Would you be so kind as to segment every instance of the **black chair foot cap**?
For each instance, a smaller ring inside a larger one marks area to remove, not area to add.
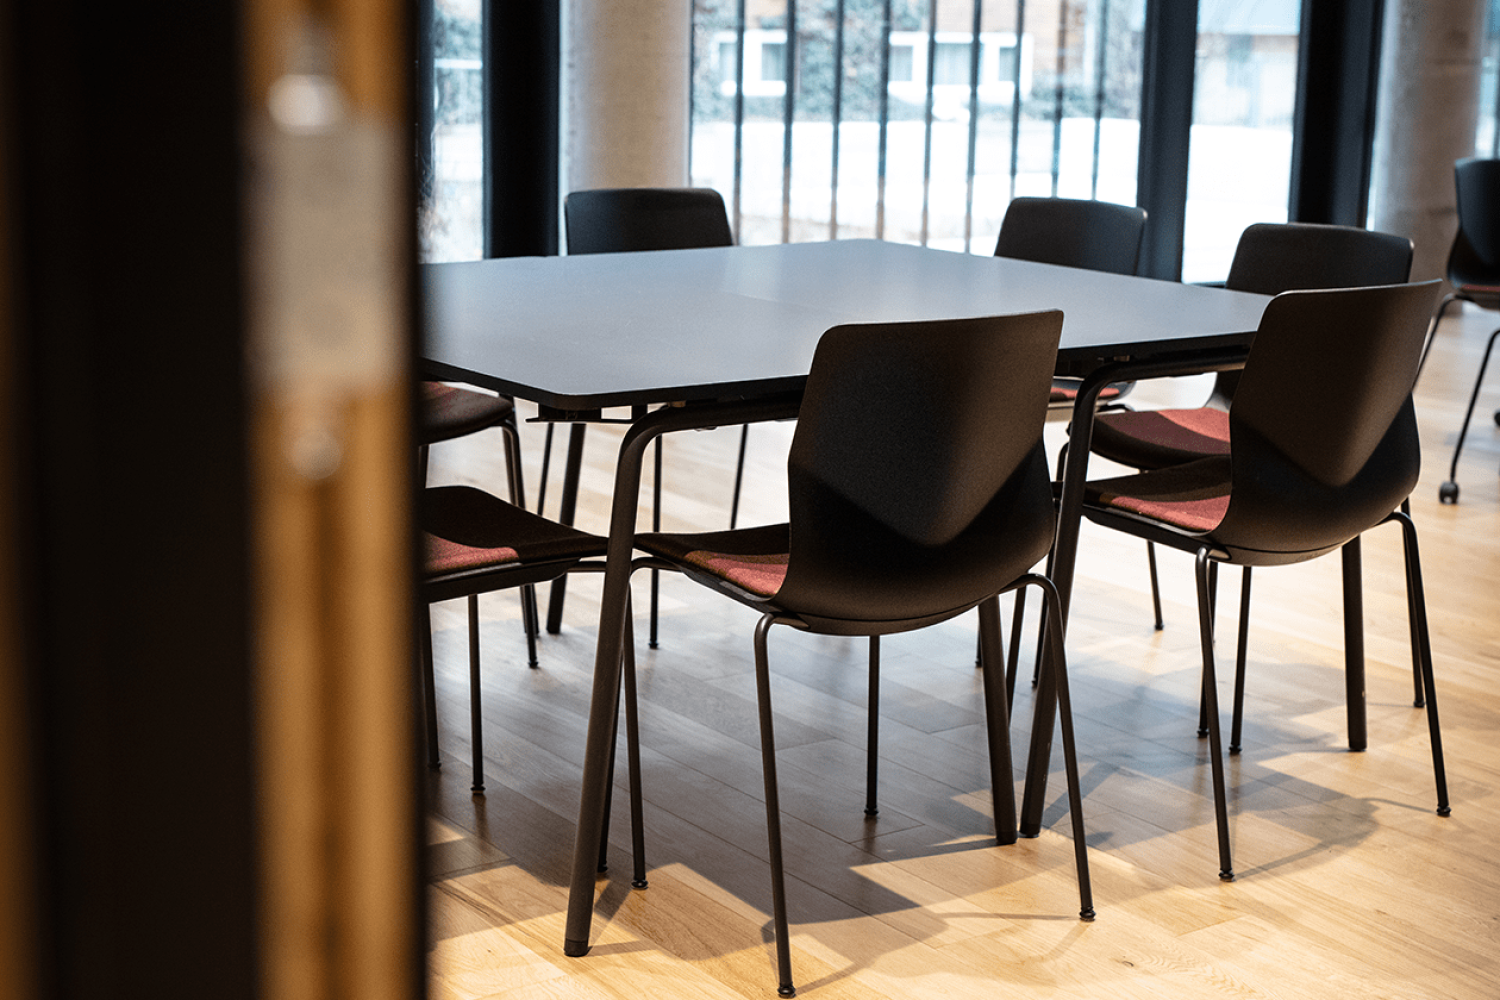
[[[1457,483],[1453,481],[1447,481],[1440,485],[1439,497],[1441,502],[1445,504],[1456,504],[1458,499],[1459,492],[1459,488]]]
[[[647,888],[649,884],[647,880],[643,879],[633,879],[631,883],[632,887],[636,889],[643,890]]]
[[[1230,881],[1234,881],[1235,875],[1231,869],[1228,869],[1219,871],[1219,878],[1223,881],[1229,882]]]
[[[471,793],[475,795],[483,795],[485,791],[485,785],[475,785],[471,787]]]
[[[1425,708],[1426,704],[1424,699],[1414,700],[1414,708]]]
[[[441,760],[435,760],[431,761],[430,760],[428,765],[430,770],[439,770],[441,766]]]
[[[1087,922],[1093,922],[1096,917],[1096,911],[1091,907],[1080,911],[1080,920]]]
[[[1197,731],[1197,736],[1200,738],[1207,738],[1210,734],[1208,728],[1199,728]]]
[[[1231,745],[1228,749],[1229,754],[1234,755],[1238,755],[1241,751],[1241,746],[1237,745]]]
[[[878,814],[878,809],[866,807],[864,811],[865,816],[875,818]]]
[[[648,649],[655,650],[659,648],[659,642],[648,642]]]
[[[791,985],[782,985],[784,986],[779,986],[777,992],[779,997],[794,997],[796,993],[795,987]]]
[[[528,664],[529,668],[534,670],[539,669],[539,660],[531,659]]]
[[[1451,815],[1451,807],[1444,805],[1437,808],[1437,813],[1439,816],[1446,817]]]
[[[1018,832],[1017,836],[1020,838],[1029,839],[1035,839],[1039,838],[1040,832],[1039,830],[1034,832],[1028,832],[1024,830]]]
[[[579,941],[571,939],[565,939],[564,954],[569,957],[581,957],[587,954],[590,949],[590,947],[587,941]]]

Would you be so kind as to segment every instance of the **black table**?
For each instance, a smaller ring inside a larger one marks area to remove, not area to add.
[[[1219,370],[1242,365],[1268,296],[865,240],[544,258],[513,258],[427,266],[422,270],[426,314],[425,375],[477,384],[538,404],[545,420],[597,420],[605,408],[630,407],[631,419],[618,459],[565,942],[566,954],[583,955],[588,947],[642,460],[648,442],[669,431],[794,417],[817,340],[827,328],[843,323],[971,317],[1061,308],[1065,318],[1056,374],[1083,378],[1070,433],[1053,572],[1066,612],[1069,602],[1094,408],[1099,391],[1111,381]],[[1038,691],[1020,833],[1038,833],[1054,723],[1049,690]]]

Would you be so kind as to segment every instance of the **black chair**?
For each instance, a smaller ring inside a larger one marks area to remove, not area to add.
[[[1342,226],[1291,223],[1250,225],[1241,235],[1224,286],[1231,289],[1272,295],[1294,289],[1320,289],[1404,283],[1409,279],[1413,244],[1405,237]],[[1154,470],[1229,452],[1228,412],[1240,374],[1237,370],[1218,373],[1209,397],[1201,406],[1181,409],[1117,410],[1099,414],[1093,427],[1091,453],[1139,470]],[[1156,629],[1162,629],[1163,621],[1154,551],[1148,542],[1148,565]]]
[[[1438,282],[1370,288],[1288,292],[1272,300],[1264,315],[1229,411],[1230,452],[1181,465],[1088,484],[1083,514],[1098,524],[1195,554],[1203,667],[1202,700],[1206,710],[1218,831],[1221,879],[1233,879],[1213,648],[1211,568],[1217,565],[1266,566],[1298,563],[1338,549],[1378,523],[1399,522],[1406,542],[1409,597],[1431,738],[1439,815],[1449,812],[1415,528],[1409,516],[1398,508],[1417,483],[1420,456],[1411,392]],[[1236,716],[1243,697],[1243,668],[1235,671]]]
[[[1142,208],[1100,201],[1059,198],[1021,197],[1011,200],[1001,224],[994,255],[1003,257],[1118,274],[1136,275],[1147,214]],[[1055,379],[1049,401],[1055,409],[1069,408],[1077,395],[1078,380]],[[1114,402],[1130,390],[1130,383],[1107,386],[1100,394],[1101,400]]]
[[[473,792],[484,792],[478,595],[532,585],[575,572],[603,572],[606,541],[523,510],[474,487],[455,485],[424,489],[421,507],[423,550],[422,596],[427,604],[462,597],[467,597]],[[645,887],[643,836],[640,799],[637,711],[633,647],[627,620],[622,676],[625,704],[635,866],[634,885]],[[423,616],[420,656],[429,767],[436,769],[440,763],[430,614]],[[607,836],[601,836],[599,870],[604,871]],[[608,823],[608,803],[606,799],[604,823]]]
[[[1447,263],[1447,277],[1454,290],[1443,298],[1432,324],[1433,336],[1448,306],[1455,302],[1469,302],[1483,309],[1500,312],[1500,160],[1471,158],[1458,161],[1455,166],[1455,178],[1459,227]],[[1458,503],[1457,467],[1487,366],[1500,329],[1490,335],[1481,361],[1455,447],[1448,480],[1441,484],[1439,495],[1442,503]],[[1494,421],[1500,425],[1500,409],[1494,413]]]
[[[754,639],[780,995],[792,995],[766,635],[778,623],[811,633],[870,637],[870,722],[866,812],[875,810],[875,721],[878,708],[878,637],[935,624],[977,607],[980,613],[985,695],[997,840],[1009,844],[1017,837],[997,594],[1025,586],[1038,586],[1051,610],[1050,658],[1062,727],[1082,918],[1093,915],[1056,592],[1047,578],[1027,573],[1048,551],[1056,524],[1051,479],[1041,436],[1063,315],[1057,312],[940,322],[836,327],[822,336],[810,372],[788,461],[789,523],[704,534],[643,534],[636,545],[650,554],[636,565],[680,570],[695,581],[762,613]]]
[[[418,459],[417,483],[426,485],[429,445],[458,438],[490,428],[497,428],[502,432],[510,502],[524,509],[526,505],[519,432],[514,401],[507,397],[434,381],[419,382]],[[538,668],[537,645],[539,622],[534,587],[528,585],[523,590],[523,626],[527,635],[529,666]]]
[[[568,254],[589,254],[733,246],[734,238],[722,197],[712,189],[684,188],[625,188],[574,191],[565,198],[564,209]],[[748,424],[741,433],[730,513],[730,528],[736,525],[748,436]],[[662,445],[659,437],[654,450],[653,530],[661,530]],[[651,649],[658,646],[658,579],[653,573],[650,598],[648,639]],[[550,452],[550,425],[547,447]]]

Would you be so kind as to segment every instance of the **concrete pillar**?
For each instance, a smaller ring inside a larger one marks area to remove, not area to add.
[[[566,189],[641,186],[684,186],[687,182],[691,4],[684,0],[567,0],[566,71]]]
[[[1473,155],[1480,88],[1480,59],[1486,5],[1483,0],[1387,0],[1383,41],[1368,227],[1409,236],[1415,245],[1412,279],[1444,278],[1447,255],[1457,228],[1453,174],[1455,160]]]

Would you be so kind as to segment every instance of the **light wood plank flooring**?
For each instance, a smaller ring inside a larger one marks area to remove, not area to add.
[[[772,651],[795,969],[800,995],[825,997],[1398,998],[1500,997],[1500,573],[1500,434],[1490,417],[1500,400],[1500,375],[1481,400],[1460,471],[1461,504],[1437,503],[1478,356],[1497,317],[1471,310],[1444,323],[1417,394],[1427,462],[1412,503],[1421,535],[1453,814],[1437,817],[1424,712],[1413,708],[1398,529],[1374,531],[1364,543],[1370,749],[1346,750],[1338,558],[1256,574],[1244,753],[1229,763],[1237,882],[1217,880],[1209,771],[1196,729],[1199,666],[1190,558],[1161,554],[1167,628],[1152,631],[1142,545],[1086,526],[1068,645],[1098,920],[1080,923],[1059,758],[1040,839],[993,846],[972,616],[885,642],[881,731],[882,801],[878,818],[863,816],[864,642],[773,632]],[[540,670],[527,670],[516,595],[482,598],[487,795],[470,796],[465,622],[462,601],[433,609],[443,764],[429,787],[431,995],[442,999],[768,997],[775,988],[750,638],[755,615],[677,578],[663,580],[662,647],[640,653],[649,890],[632,891],[624,796],[617,796],[610,875],[599,880],[591,954],[570,960],[561,949],[597,608],[597,577],[572,581],[562,635],[544,637]],[[726,525],[737,428],[669,439],[664,512],[669,529]],[[742,525],[782,518],[788,424],[753,427]],[[430,482],[469,481],[503,493],[500,436],[489,432],[434,448]],[[618,432],[590,429],[579,524],[603,532]],[[1137,389],[1139,405],[1201,402],[1207,381],[1192,378]],[[542,428],[524,428],[529,492],[535,500]],[[1018,690],[1013,743],[1024,754],[1032,695]],[[1237,604],[1238,573],[1227,574],[1221,597],[1226,631]],[[547,512],[556,513],[559,446]]]

